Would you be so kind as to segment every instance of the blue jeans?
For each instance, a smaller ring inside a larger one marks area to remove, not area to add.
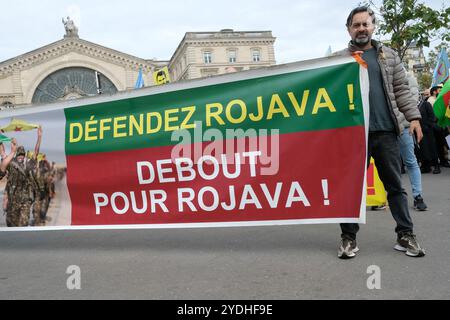
[[[368,159],[373,156],[380,178],[384,185],[387,192],[387,197],[392,215],[397,224],[395,232],[400,235],[404,233],[413,231],[413,223],[409,212],[406,193],[402,187],[401,178],[401,162],[399,146],[399,142],[396,133],[392,132],[370,132],[368,140]],[[356,240],[356,234],[359,230],[359,225],[355,223],[344,223],[340,225],[343,234],[340,236]]]
[[[399,144],[401,157],[406,168],[408,174],[412,189],[412,193],[413,197],[415,197],[422,194],[422,189],[421,174],[419,166],[414,151],[414,142],[413,138],[409,133],[409,129],[405,128],[399,139]]]

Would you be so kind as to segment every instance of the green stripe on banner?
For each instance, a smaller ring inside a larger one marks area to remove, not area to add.
[[[199,121],[203,130],[213,128],[218,129],[225,135],[225,129],[278,129],[280,134],[298,132],[330,129],[364,125],[364,120],[359,79],[359,65],[355,63],[349,63],[334,66],[214,85],[132,98],[86,106],[65,109],[66,123],[66,154],[71,155],[175,145],[179,141],[171,141],[172,132],[182,129],[193,130],[200,127]]]

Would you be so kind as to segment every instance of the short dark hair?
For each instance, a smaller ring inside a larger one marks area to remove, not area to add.
[[[351,11],[347,19],[346,25],[348,29],[351,26],[354,15],[355,15],[362,12],[367,12],[372,18],[372,23],[375,24],[376,20],[374,11],[368,7],[366,6],[359,6]]]
[[[434,93],[438,91],[438,90],[442,88],[441,86],[435,86],[431,88],[430,91],[430,95],[434,95]]]

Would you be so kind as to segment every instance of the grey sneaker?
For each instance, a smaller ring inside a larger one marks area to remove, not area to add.
[[[405,252],[405,254],[411,257],[421,257],[425,256],[425,252],[424,249],[422,249],[417,241],[416,236],[410,232],[409,232],[398,236],[397,240],[397,244],[395,245],[394,249],[400,251]]]
[[[340,246],[338,250],[338,258],[343,259],[350,259],[355,257],[357,252],[360,250],[357,246],[356,240],[352,240],[344,237],[341,240]]]
[[[425,203],[424,202],[423,198],[419,195],[414,198],[414,209],[420,211],[426,211],[427,209],[427,207]]]
[[[387,205],[385,204],[377,206],[372,206],[371,209],[372,211],[376,211],[385,210],[387,209]]]

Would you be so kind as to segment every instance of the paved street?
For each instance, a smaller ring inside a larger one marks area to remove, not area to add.
[[[450,169],[444,168],[441,175],[423,175],[426,202],[431,210],[424,212],[412,212],[417,234],[427,252],[426,258],[414,259],[393,250],[394,240],[394,223],[389,211],[368,211],[368,224],[362,226],[359,237],[360,251],[357,258],[347,261],[338,260],[336,255],[339,233],[338,225],[323,225],[239,228],[159,230],[95,231],[0,233],[0,299],[85,299],[104,298],[108,299],[131,298],[166,299],[412,299],[450,299]],[[81,268],[81,290],[68,290],[66,286],[68,275],[66,271],[71,264]],[[368,278],[367,267],[375,265],[381,268],[381,290],[368,290],[366,283]],[[406,190],[410,190],[408,179],[404,176]]]

